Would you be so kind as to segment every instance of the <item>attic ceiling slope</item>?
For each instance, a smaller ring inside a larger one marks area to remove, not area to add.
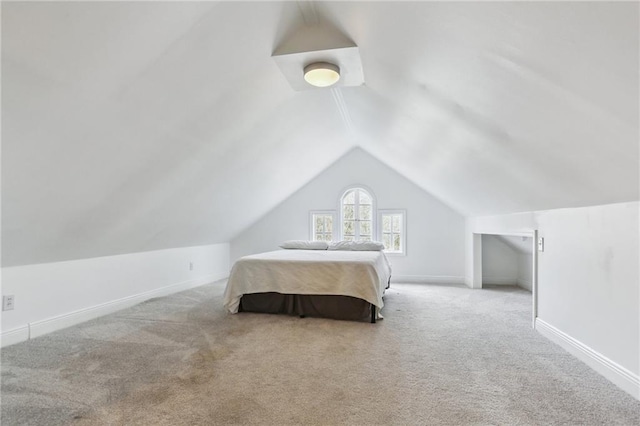
[[[638,97],[639,30],[638,3],[596,2],[319,2],[298,4],[294,2],[3,2],[2,7],[2,264],[8,266],[228,241],[355,146],[359,146],[454,209],[468,216],[639,200]],[[287,83],[270,55],[293,28],[320,22],[331,24],[358,46],[366,85],[296,92]]]
[[[545,2],[455,3],[369,3],[344,3],[320,4],[321,11],[335,21],[336,27],[345,29],[361,49],[366,80],[366,90],[342,90],[359,144],[428,191],[467,215],[496,214],[639,200],[638,109],[638,3],[549,3]]]
[[[230,236],[287,195],[354,144],[341,134],[343,126],[330,92],[310,93],[296,97],[270,60],[271,42],[279,31],[278,20],[291,13],[291,4],[261,3],[248,8],[242,4],[222,3],[202,9],[186,23],[172,21],[179,3],[168,7],[154,3],[131,5],[140,14],[132,14],[126,4],[35,4],[3,7],[3,20],[13,24],[3,26],[3,103],[3,267],[229,241]],[[145,49],[153,34],[128,30],[129,42],[113,51],[105,74],[85,65],[92,60],[84,51],[101,51],[122,29],[120,22],[146,19],[146,12],[164,25],[162,31],[172,35],[151,57]],[[79,78],[62,82],[53,77],[54,64],[59,56],[86,69]],[[115,73],[121,60],[140,54],[147,59],[133,72]],[[99,25],[106,33],[92,39],[91,24]],[[41,27],[28,27],[35,15],[42,21]],[[83,50],[64,40],[82,40]],[[29,38],[24,39],[24,28],[30,28]],[[223,63],[234,63],[233,69],[222,67]],[[265,69],[256,80],[255,69]],[[57,115],[55,120],[47,120],[47,114]],[[229,42],[233,37],[243,48]],[[231,36],[238,30],[244,37]],[[46,55],[39,55],[45,44]],[[61,41],[48,44],[49,38]]]

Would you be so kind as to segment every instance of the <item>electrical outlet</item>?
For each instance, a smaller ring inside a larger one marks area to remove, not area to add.
[[[190,262],[189,265],[189,270],[192,271],[193,271],[194,267],[194,266],[193,262]]]
[[[3,301],[2,310],[4,311],[13,310],[14,308],[14,295],[6,295],[8,296],[3,296]]]

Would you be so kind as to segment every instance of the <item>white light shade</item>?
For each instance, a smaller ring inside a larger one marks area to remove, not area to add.
[[[336,83],[340,78],[340,71],[338,66],[324,62],[317,62],[309,65],[304,68],[304,79],[310,84],[317,87],[327,87]]]

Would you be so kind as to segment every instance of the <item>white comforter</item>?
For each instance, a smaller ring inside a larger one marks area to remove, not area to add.
[[[389,262],[383,252],[379,251],[290,250],[280,250],[242,257],[233,265],[224,296],[224,306],[230,313],[237,313],[242,295],[251,293],[274,292],[285,294],[328,295],[347,295],[365,300],[380,308],[384,307],[382,297],[391,273]]]

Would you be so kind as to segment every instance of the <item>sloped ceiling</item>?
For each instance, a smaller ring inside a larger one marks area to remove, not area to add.
[[[491,235],[491,237],[495,237],[513,250],[519,254],[530,255],[533,253],[532,241],[532,237],[527,237],[504,235]]]
[[[2,266],[19,265],[228,241],[355,146],[361,147],[465,215],[482,215],[638,200],[638,3],[589,3],[279,2],[116,2],[2,3]],[[359,46],[366,85],[325,90],[293,91],[270,56],[277,46],[300,26],[327,23],[338,28]]]

